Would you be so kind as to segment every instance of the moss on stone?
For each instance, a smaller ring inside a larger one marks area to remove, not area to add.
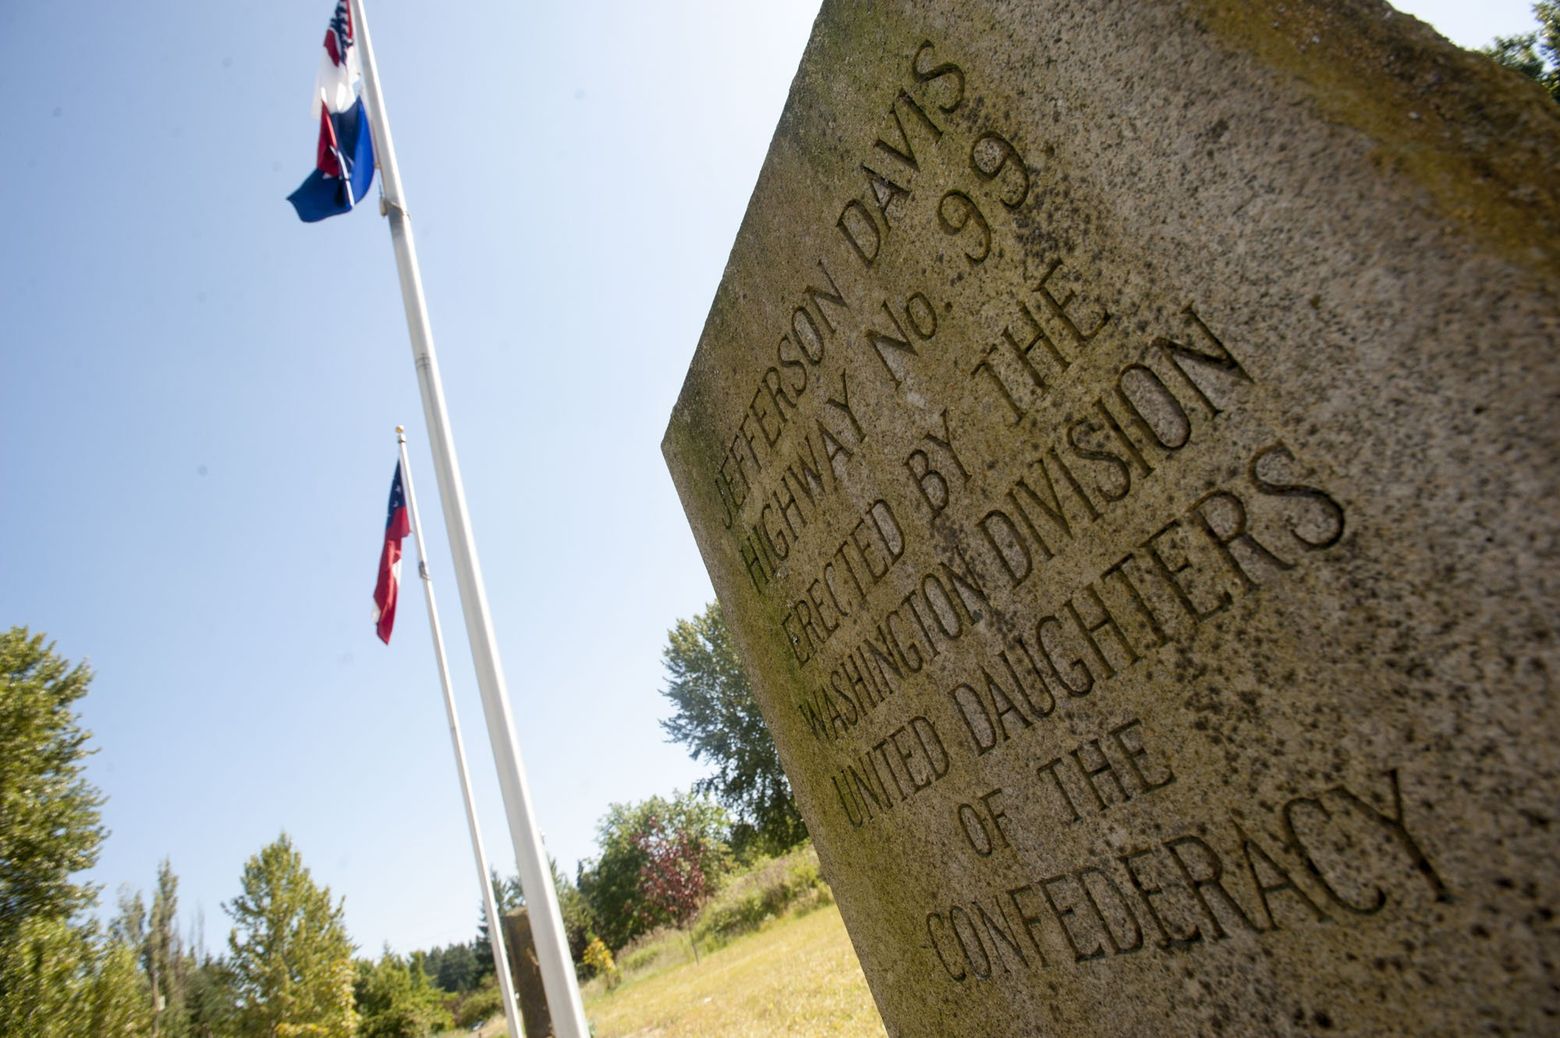
[[[1313,101],[1327,120],[1354,128],[1371,141],[1374,161],[1384,172],[1409,179],[1428,194],[1437,211],[1516,263],[1560,275],[1560,110],[1537,85],[1498,66],[1486,56],[1451,45],[1427,26],[1377,0],[1295,0],[1255,3],[1244,0],[1189,0],[1190,14],[1235,51],[1249,54],[1265,66],[1293,78],[1284,91]]]

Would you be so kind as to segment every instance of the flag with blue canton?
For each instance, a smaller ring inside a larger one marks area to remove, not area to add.
[[[313,104],[319,125],[315,169],[288,199],[304,222],[314,222],[351,210],[371,188],[375,163],[371,130],[359,89],[361,71],[354,41],[351,6],[348,0],[338,0],[324,39],[324,51]]]
[[[384,643],[389,643],[394,623],[398,597],[402,541],[410,531],[410,522],[402,480],[401,465],[397,462],[390,490],[387,516],[376,584],[373,599],[377,634]]]

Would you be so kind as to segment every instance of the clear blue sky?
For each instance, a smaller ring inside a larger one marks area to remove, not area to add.
[[[221,947],[243,860],[286,828],[319,879],[345,898],[348,928],[366,951],[386,941],[402,951],[471,937],[479,899],[420,598],[408,597],[392,647],[374,639],[369,604],[398,422],[408,425],[488,846],[507,873],[514,869],[449,571],[386,225],[372,210],[302,226],[284,200],[312,165],[311,88],[331,0],[243,4],[65,5],[18,0],[0,5],[0,134],[9,155],[0,172],[0,313],[4,314],[0,411],[0,622],[47,632],[67,657],[89,659],[98,677],[82,709],[98,750],[90,765],[112,834],[92,875],[110,902],[121,883],[147,888],[165,854],[179,875],[186,923],[203,910],[207,946]],[[369,0],[369,15],[413,218],[466,486],[532,789],[550,850],[571,873],[608,804],[687,786],[701,770],[661,738],[660,653],[668,627],[712,595],[657,446],[816,11],[812,3],[425,4]],[[1400,3],[1466,46],[1531,26],[1525,0]]]

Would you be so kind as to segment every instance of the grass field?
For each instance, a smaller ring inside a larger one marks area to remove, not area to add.
[[[687,930],[660,930],[635,940],[616,954],[618,984],[610,990],[601,976],[581,986],[586,1015],[597,1038],[887,1038],[829,888],[822,880],[815,849],[806,845],[775,859],[765,859],[730,878]],[[477,1038],[498,1038],[506,1032],[502,1016],[484,1024]],[[442,1038],[470,1038],[452,1031]]]
[[[611,992],[597,979],[584,987],[585,1008],[596,1038],[766,1038],[783,1035],[804,1038],[882,1038],[886,1035],[836,907],[830,904],[799,915],[788,914],[693,961],[690,949],[683,955],[660,955],[656,970],[629,977]],[[667,940],[679,941],[686,950],[686,939],[677,934]]]

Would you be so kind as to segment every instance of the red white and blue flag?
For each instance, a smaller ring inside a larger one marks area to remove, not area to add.
[[[304,222],[314,222],[348,211],[365,196],[372,184],[375,164],[370,126],[359,91],[361,70],[355,45],[350,0],[338,0],[327,30],[313,108],[319,127],[315,169],[289,199]]]
[[[389,644],[396,613],[403,539],[410,531],[410,522],[402,480],[401,465],[397,462],[390,490],[387,517],[376,585],[373,598],[377,634],[384,643]]]

